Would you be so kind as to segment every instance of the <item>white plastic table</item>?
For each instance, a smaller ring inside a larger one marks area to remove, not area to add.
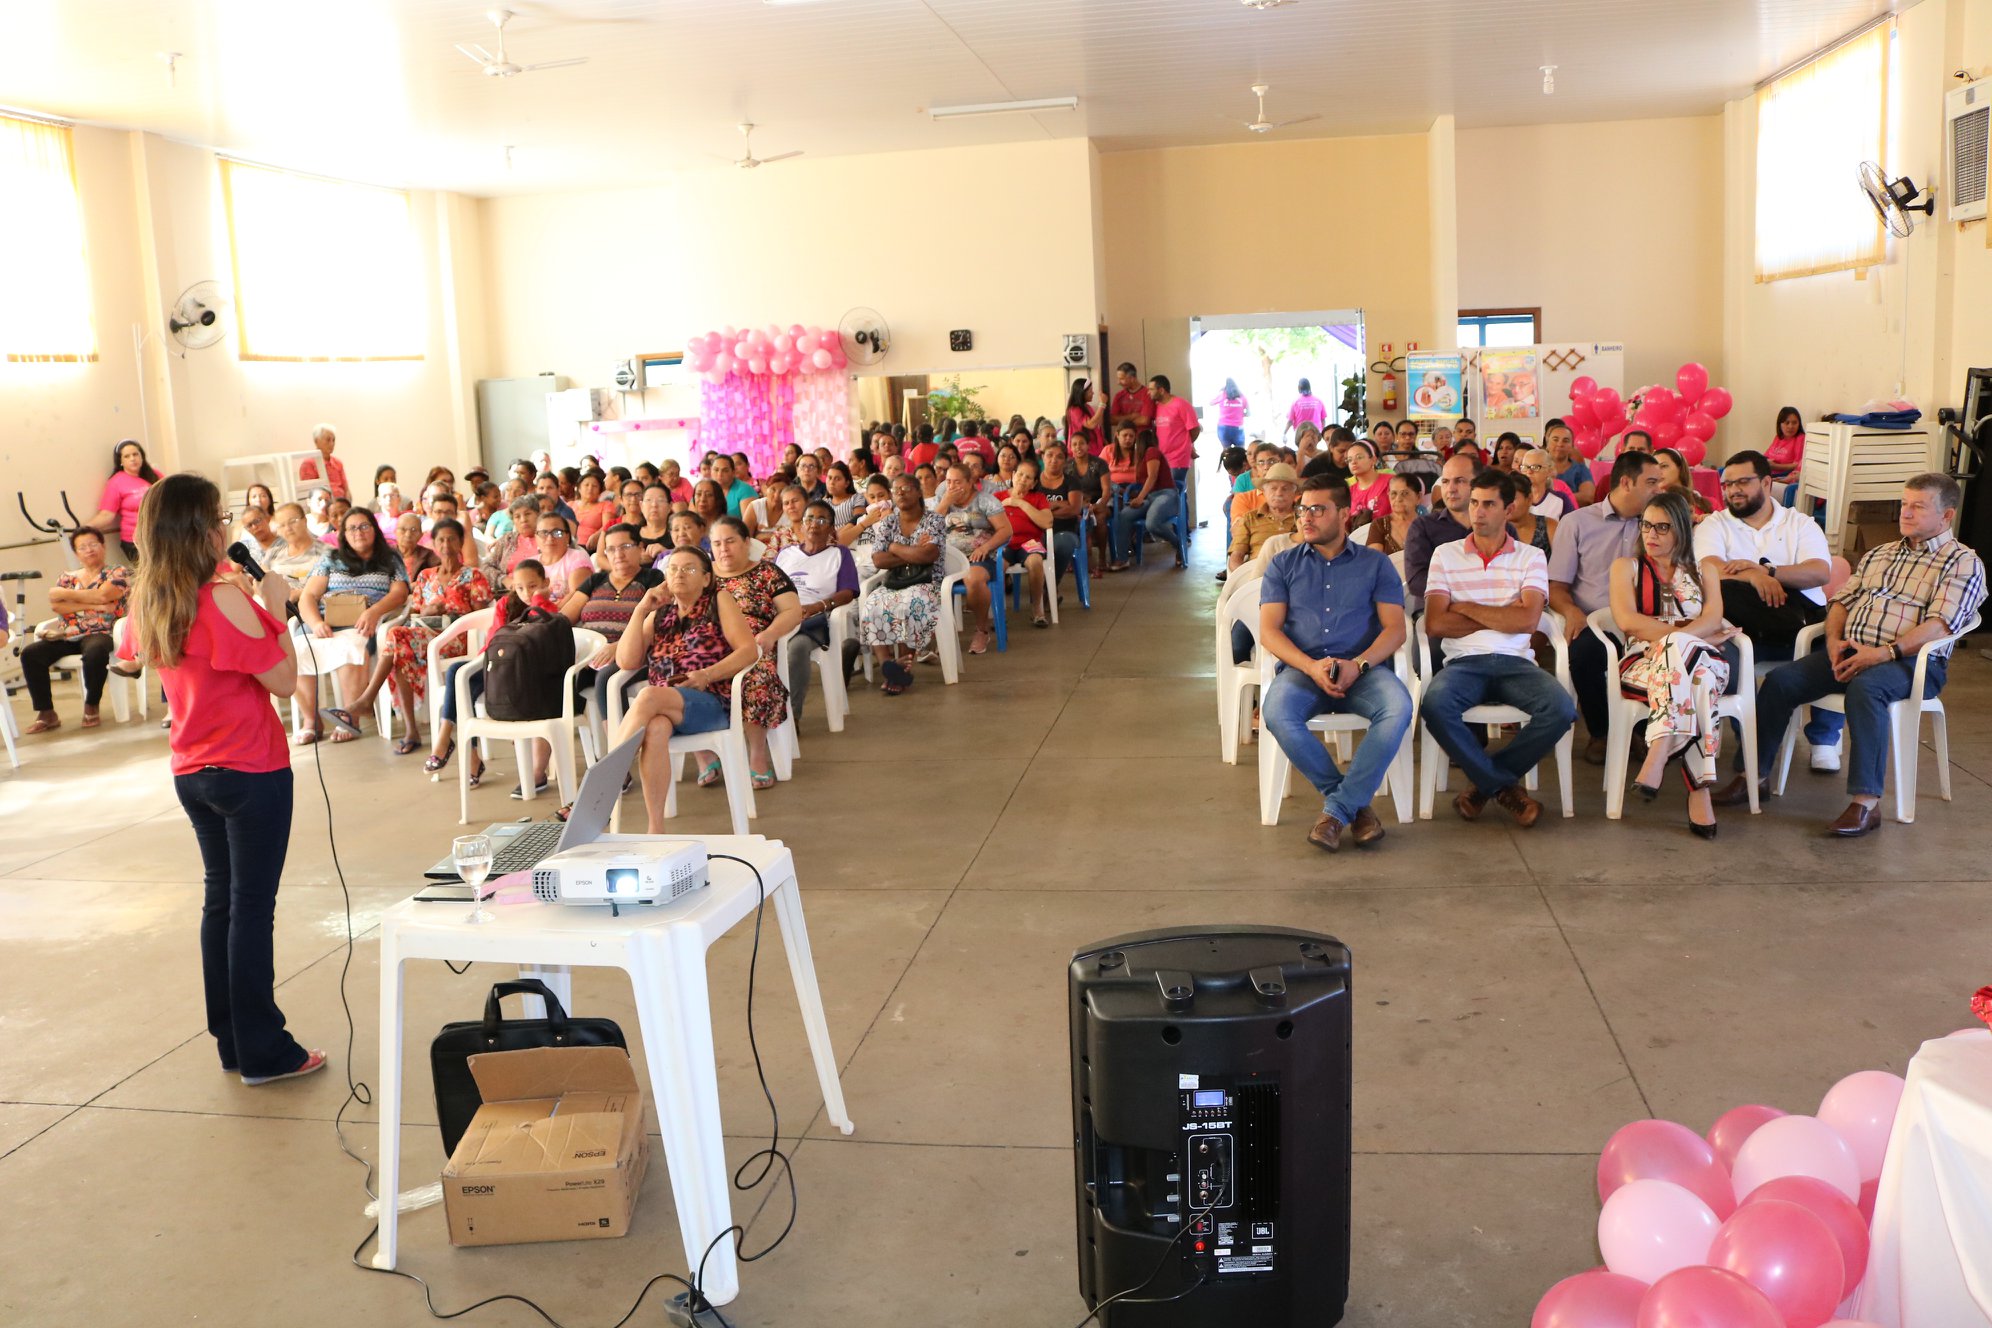
[[[706,1260],[702,1292],[713,1304],[728,1304],[739,1292],[734,1240],[722,1241],[707,1258],[707,1247],[732,1224],[729,1170],[724,1152],[705,956],[712,944],[755,911],[759,896],[752,872],[737,863],[713,859],[709,886],[669,906],[625,909],[615,918],[607,908],[535,903],[489,905],[494,922],[471,924],[471,904],[404,901],[384,912],[381,925],[379,1189],[383,1196],[375,1267],[394,1268],[397,1250],[403,1039],[403,963],[414,958],[520,964],[522,970],[552,969],[549,985],[564,997],[566,966],[612,966],[630,975],[688,1268]],[[829,1119],[847,1136],[854,1128],[846,1113],[813,963],[791,855],[783,843],[758,836],[700,836],[710,852],[736,855],[759,868],[781,933]],[[647,837],[610,835],[604,840],[637,842]]]

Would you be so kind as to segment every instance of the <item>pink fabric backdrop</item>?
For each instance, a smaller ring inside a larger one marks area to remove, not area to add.
[[[849,379],[841,373],[762,375],[731,373],[717,383],[707,380],[701,384],[701,448],[747,453],[755,476],[766,474],[777,468],[783,451],[791,441],[805,448],[827,447],[840,458],[849,450]]]

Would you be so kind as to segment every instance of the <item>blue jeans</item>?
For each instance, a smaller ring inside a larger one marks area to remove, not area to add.
[[[1079,537],[1077,531],[1055,530],[1052,532],[1053,574],[1055,576],[1074,566],[1079,545]]]
[[[1913,678],[1913,660],[1893,661],[1869,668],[1844,685],[1833,677],[1830,659],[1822,648],[1772,671],[1760,682],[1757,697],[1757,728],[1760,759],[1781,742],[1795,708],[1828,695],[1842,693],[1851,740],[1845,761],[1847,791],[1851,796],[1881,796],[1890,747],[1889,704],[1908,698]],[[1936,696],[1945,682],[1948,660],[1933,657],[1928,665],[1924,700]]]
[[[1230,426],[1220,425],[1217,430],[1220,442],[1225,447],[1244,447],[1245,435],[1242,426]]]
[[[1429,733],[1472,782],[1477,793],[1484,799],[1523,781],[1574,724],[1577,709],[1573,700],[1554,677],[1530,659],[1502,654],[1477,654],[1452,657],[1427,683],[1418,709]],[[1462,717],[1469,708],[1485,704],[1512,706],[1529,716],[1523,728],[1507,745],[1491,755]]]
[[[683,717],[674,727],[675,734],[699,734],[726,729],[730,722],[729,703],[708,691],[680,686],[675,688],[684,704]]]
[[[289,768],[260,774],[208,766],[174,778],[175,791],[191,823],[202,856],[205,888],[199,934],[208,1032],[216,1039],[222,1067],[252,1077],[286,1074],[302,1066],[309,1053],[287,1032],[285,1019],[274,998],[273,950],[274,906],[287,851],[293,804],[293,774]]]
[[[1329,697],[1306,675],[1290,667],[1282,667],[1261,702],[1261,721],[1293,766],[1323,797],[1323,811],[1346,825],[1370,803],[1384,779],[1414,716],[1409,692],[1388,668],[1375,667],[1356,681],[1342,698]],[[1370,722],[1346,773],[1339,771],[1320,735],[1307,729],[1308,721],[1323,713],[1358,715]]]
[[[1116,561],[1131,556],[1134,545],[1136,520],[1144,520],[1148,537],[1174,544],[1173,521],[1180,495],[1172,488],[1152,492],[1141,507],[1124,506],[1113,516],[1111,550]],[[1126,493],[1129,498],[1140,490],[1131,487]]]
[[[449,666],[444,675],[443,696],[437,713],[442,721],[453,723],[457,722],[455,681],[458,672],[468,660],[459,660]],[[470,678],[468,686],[470,704],[474,706],[484,692],[485,673],[481,669]]]

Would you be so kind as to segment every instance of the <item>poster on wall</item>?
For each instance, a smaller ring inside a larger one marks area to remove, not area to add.
[[[1484,416],[1489,420],[1532,419],[1538,416],[1538,380],[1536,352],[1532,349],[1487,349],[1481,355],[1481,381]]]
[[[1406,355],[1406,380],[1408,385],[1409,413],[1410,418],[1451,421],[1462,413],[1464,406],[1462,387],[1463,361],[1458,354],[1414,352]]]

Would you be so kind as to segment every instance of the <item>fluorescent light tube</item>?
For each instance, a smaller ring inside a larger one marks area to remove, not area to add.
[[[1077,96],[1058,97],[938,107],[929,107],[929,116],[934,119],[952,118],[1017,112],[1060,111],[1076,109],[1079,101]]]

